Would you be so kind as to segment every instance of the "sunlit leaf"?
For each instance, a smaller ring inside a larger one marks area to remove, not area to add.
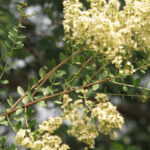
[[[18,94],[21,96],[25,95],[24,94],[24,89],[22,87],[18,86],[17,89]]]
[[[95,91],[99,89],[99,85],[97,84],[92,86],[93,91]]]
[[[7,80],[1,80],[0,83],[3,84],[8,84],[10,82]]]

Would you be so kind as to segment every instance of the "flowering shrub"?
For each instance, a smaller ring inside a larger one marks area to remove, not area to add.
[[[99,132],[106,134],[110,134],[113,139],[116,135],[115,129],[121,129],[122,125],[123,125],[124,121],[123,117],[117,111],[115,106],[114,106],[109,102],[108,101],[108,97],[104,94],[98,93],[96,97],[95,96],[96,101],[94,103],[90,100],[84,99],[85,100],[80,99],[73,102],[71,98],[70,99],[68,95],[64,95],[62,108],[63,110],[63,114],[61,119],[60,117],[53,119],[54,118],[50,118],[48,121],[44,121],[39,127],[36,134],[32,133],[29,129],[20,129],[17,133],[16,138],[15,136],[16,142],[16,144],[20,144],[24,147],[27,148],[31,148],[31,150],[46,150],[50,149],[57,150],[65,150],[69,149],[69,145],[65,145],[59,146],[62,142],[59,136],[53,135],[52,135],[55,130],[59,128],[62,123],[62,120],[66,120],[70,122],[70,127],[67,133],[77,138],[77,140],[86,144],[91,148],[94,148],[94,143],[95,138],[99,135]],[[82,91],[85,95],[86,91],[83,90]]]
[[[136,71],[135,66],[136,68],[135,59],[135,53],[140,53],[138,52],[147,53],[150,47],[149,42],[150,41],[149,28],[150,17],[149,16],[150,12],[149,5],[149,0],[139,0],[141,1],[133,0],[125,0],[126,4],[121,11],[120,9],[120,5],[118,0],[109,0],[107,3],[106,0],[88,0],[90,3],[90,8],[85,10],[83,4],[77,0],[65,0],[64,3],[64,14],[65,14],[63,23],[64,25],[65,35],[64,39],[73,41],[75,45],[77,45],[85,50],[90,49],[102,55],[114,64],[119,73],[124,74],[132,74]]]
[[[110,92],[109,94],[104,88],[99,86],[99,85],[107,82],[123,86],[123,90],[127,93],[127,86],[132,88],[137,86],[140,81],[139,80],[135,80],[133,85],[126,84],[124,78],[139,71],[144,72],[150,65],[150,51],[150,31],[149,27],[150,21],[150,8],[145,4],[150,4],[150,0],[126,0],[125,6],[121,7],[118,0],[109,0],[108,2],[105,0],[87,0],[90,4],[89,8],[85,8],[83,4],[78,0],[64,0],[64,19],[63,23],[65,35],[64,34],[64,39],[75,52],[71,55],[65,58],[63,54],[61,56],[62,62],[47,73],[42,67],[39,72],[41,79],[30,87],[28,87],[28,91],[24,92],[23,88],[19,86],[17,89],[18,93],[21,97],[14,103],[11,97],[7,100],[11,108],[5,110],[0,119],[0,124],[9,125],[13,128],[16,133],[15,139],[16,141],[16,145],[20,145],[24,148],[28,148],[32,150],[65,150],[70,149],[69,145],[63,143],[63,141],[56,131],[67,121],[68,128],[67,134],[75,137],[80,142],[85,144],[85,150],[90,149],[94,149],[95,141],[99,134],[109,135],[112,139],[116,137],[116,130],[120,130],[124,123],[124,119],[118,111],[116,106],[113,105],[109,99]],[[31,106],[38,103],[41,107],[46,105],[45,101],[53,98],[52,102],[61,107],[62,112],[61,116],[44,121],[36,128],[34,121],[30,121],[32,113]],[[13,44],[11,54],[15,48],[14,45],[19,48],[23,47],[22,41],[16,41],[19,37],[18,33],[20,28],[26,28],[22,25],[24,20],[30,17],[30,15],[25,15],[24,12],[25,3],[21,3],[18,7],[18,11],[20,15],[20,19],[18,25],[13,29],[13,33],[16,35],[14,41],[14,35],[10,32],[9,37]],[[73,64],[81,64],[79,71],[71,76],[67,76],[67,70],[58,70],[61,66],[71,59]],[[73,83],[84,69],[89,69],[90,78],[86,73],[86,79],[78,78],[84,82],[78,83]],[[80,53],[84,54],[87,60],[82,65],[81,63],[81,57]],[[0,80],[2,79],[5,72],[6,72],[8,63],[6,62],[4,69],[0,76]],[[97,63],[102,67],[93,73],[94,67],[96,68]],[[99,78],[100,80],[94,78],[100,72]],[[94,58],[94,62],[90,66],[89,63]],[[149,90],[149,89],[138,87],[140,89]],[[10,46],[8,42],[6,42],[7,47]],[[74,95],[69,94],[74,91]],[[19,117],[23,117],[19,119],[13,119]],[[133,97],[138,95],[129,95]],[[48,84],[44,85],[47,80]],[[88,89],[92,86],[92,90]],[[144,95],[139,95],[137,96],[141,97]],[[56,100],[59,96],[60,100]],[[22,39],[26,37],[21,36]],[[76,49],[82,49],[77,51]]]
[[[62,123],[60,118],[54,118],[56,119],[51,118],[50,117],[48,121],[44,121],[40,126],[39,124],[39,129],[32,133],[30,129],[20,129],[17,133],[16,138],[15,136],[16,144],[17,144],[23,145],[21,146],[25,148],[30,148],[32,150],[51,150],[49,149],[58,150],[65,150],[69,149],[69,146],[65,144],[61,145],[59,144],[62,144],[62,141],[60,137],[52,134],[61,124]]]

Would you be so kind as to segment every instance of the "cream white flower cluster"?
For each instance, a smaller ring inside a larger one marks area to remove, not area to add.
[[[103,133],[107,135],[108,134],[110,134],[112,139],[113,138],[116,136],[116,132],[115,129],[121,129],[122,125],[124,124],[124,120],[122,116],[120,115],[115,106],[112,105],[108,100],[108,99],[107,95],[99,93],[96,97],[95,97],[98,103],[95,108],[92,109],[91,117],[92,115],[92,117],[96,117],[97,118],[99,123],[98,126],[98,130]]]
[[[104,133],[102,134],[110,135],[113,139],[116,135],[116,129],[121,129],[121,128],[124,123],[123,117],[120,115],[115,106],[114,106],[110,103],[108,98],[106,94],[100,93],[98,93],[95,97],[95,101],[87,100],[86,95],[87,90],[82,90],[81,92],[85,98],[74,101],[67,95],[64,95],[63,100],[63,105],[61,106],[63,110],[63,114],[61,117],[51,118],[50,117],[48,121],[45,121],[41,124],[39,125],[39,129],[36,130],[38,131],[36,134],[29,129],[20,129],[17,133],[15,138],[16,142],[17,145],[21,145],[24,148],[29,148],[32,150],[65,150],[69,149],[69,146],[65,144],[62,144],[62,141],[60,137],[56,135],[54,135],[54,131],[58,129],[61,125],[62,124],[62,120],[66,120],[70,122],[70,126],[68,131],[66,132],[77,138],[77,140],[86,144],[88,148],[94,148],[95,140],[95,139],[99,134],[99,132]]]
[[[91,147],[89,148],[94,148],[94,139],[98,136],[98,132],[96,126],[95,128],[94,124],[91,124],[91,119],[88,115],[88,109],[84,108],[82,99],[77,100],[73,103],[71,102],[70,104],[70,97],[69,99],[68,95],[64,95],[64,102],[62,107],[64,110],[64,119],[65,119],[69,121],[71,125],[70,130],[68,130],[68,134],[70,134],[75,137],[76,137],[78,141],[83,142],[89,145]],[[67,103],[67,107],[65,107],[66,105]],[[81,111],[81,115],[80,117],[80,113]]]
[[[48,121],[44,121],[40,126],[39,124],[39,134],[33,134],[35,133],[30,131],[32,130],[28,129],[20,129],[17,133],[15,138],[16,142],[17,145],[21,145],[24,148],[30,148],[32,150],[65,150],[69,149],[69,146],[65,144],[62,144],[62,141],[60,137],[56,135],[52,135],[52,134],[55,130],[59,128],[62,123],[62,122],[61,118],[57,117],[55,118],[49,118],[49,120]]]
[[[115,67],[119,69],[120,73],[130,74],[135,72],[134,66],[134,62],[132,60],[134,56],[134,52],[143,52],[150,51],[150,8],[150,0],[125,0],[126,4],[122,10],[119,9],[120,5],[118,0],[109,0],[107,3],[106,0],[86,0],[90,2],[90,8],[86,10],[85,9],[82,4],[79,0],[64,0],[64,19],[63,23],[65,32],[65,40],[70,40],[74,42],[74,44],[84,48],[85,49],[91,49],[106,57],[109,60],[115,65]]]
[[[105,94],[100,93],[95,96],[96,102],[94,102],[90,100],[84,100],[80,99],[75,101],[76,102],[72,102],[72,99],[67,96],[69,95],[64,95],[64,102],[62,107],[64,110],[64,119],[68,120],[70,122],[71,126],[69,130],[68,129],[68,133],[77,138],[77,140],[86,144],[91,148],[94,148],[94,143],[95,138],[99,135],[99,132],[106,134],[109,134],[113,139],[116,135],[116,129],[121,129],[122,125],[124,124],[124,120],[123,118],[116,109],[115,105],[114,107],[109,101],[108,103],[108,98],[106,94]]]

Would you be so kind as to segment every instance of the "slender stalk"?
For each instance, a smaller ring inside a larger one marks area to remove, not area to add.
[[[29,127],[28,121],[28,117],[26,113],[27,113],[27,107],[24,107],[25,111],[25,122],[27,127]]]
[[[41,101],[45,101],[49,100],[53,98],[55,98],[64,94],[67,94],[76,90],[78,88],[72,88],[72,89],[65,91],[67,90],[65,90],[61,92],[59,92],[55,94],[48,96],[46,96],[40,99],[35,100],[31,102],[26,103],[28,104],[23,105],[23,109],[24,108],[26,107],[26,108],[30,106],[34,105],[40,102]],[[111,78],[105,78],[107,79],[97,81],[92,83],[83,85],[81,88],[88,88],[92,86],[97,84],[101,84],[105,82],[107,82],[111,80]],[[9,115],[18,110],[20,108],[12,108],[11,110],[6,113],[8,114],[1,114],[0,117],[4,116]]]
[[[126,86],[129,87],[136,88],[144,90],[150,91],[150,89],[139,86],[136,86],[128,84],[116,82],[111,82],[118,85]]]
[[[79,51],[77,51],[70,56],[68,57],[62,62],[53,69],[48,72],[45,76],[38,81],[39,85],[40,84],[33,93],[32,96],[34,96],[38,90],[49,78],[55,71],[69,60],[74,56],[82,52],[80,49]],[[26,93],[15,102],[14,106],[15,108],[18,104],[18,102],[19,104],[26,95],[27,97],[28,92],[24,92]],[[36,86],[36,84],[32,86],[31,89],[32,91]]]
[[[110,62],[109,63],[105,65],[100,68],[94,73],[90,79],[91,81],[102,69],[103,71],[104,67],[106,67]]]
[[[35,90],[32,95],[33,96],[36,94],[39,89],[49,78],[54,72],[64,64],[69,60],[75,55],[79,54],[81,51],[82,50],[80,50],[76,52],[72,55],[68,57],[58,65],[48,73],[40,84]]]
[[[87,65],[94,57],[92,55],[81,67],[74,77],[73,78],[69,83],[70,83],[75,80],[76,80],[76,79],[78,76]],[[67,91],[69,87],[69,84],[66,89]]]
[[[4,68],[0,76],[0,80],[1,80],[7,68],[8,64],[8,59],[5,64]],[[11,54],[12,54],[16,44],[16,41],[18,33],[17,31],[16,37],[14,38],[15,42],[14,40],[11,50]]]
[[[7,115],[6,114],[7,120],[13,130],[16,132],[16,129],[14,128],[12,123],[9,118],[8,114]]]

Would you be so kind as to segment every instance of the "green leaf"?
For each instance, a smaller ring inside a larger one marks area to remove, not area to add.
[[[92,95],[93,91],[92,89],[88,89],[88,90],[86,94],[87,99],[88,98]]]
[[[135,79],[133,83],[135,85],[133,86],[137,86],[141,81],[141,78],[136,78],[138,79]]]
[[[28,86],[28,96],[31,101],[33,101],[33,97],[31,93],[31,88],[32,87]]]
[[[97,84],[92,86],[93,91],[95,91],[99,89],[99,85]]]
[[[11,46],[8,41],[5,41],[5,44],[7,48],[11,49]]]
[[[88,74],[86,74],[86,80],[89,84],[90,81],[90,78]]]
[[[0,70],[3,71],[4,69],[4,68],[1,64],[0,66]]]
[[[146,95],[144,95],[141,97],[141,101],[144,103],[147,102],[148,98]]]
[[[34,119],[35,120],[31,120],[29,124],[29,128],[34,128],[34,127],[36,124],[36,120]]]
[[[1,80],[0,83],[3,84],[8,84],[10,82],[7,80]]]
[[[35,131],[34,129],[34,134],[39,134],[39,130],[37,128]]]
[[[21,96],[25,95],[24,94],[24,91],[22,87],[18,86],[17,89],[18,94]]]
[[[14,43],[15,43],[15,38],[13,36],[9,35],[8,34],[8,38]]]
[[[110,149],[111,150],[124,150],[123,145],[122,145],[119,143],[113,143]]]
[[[24,117],[16,116],[15,116],[14,120],[17,121],[22,121],[23,122],[24,121]]]
[[[108,94],[107,93],[107,86],[105,86],[104,89],[104,93]]]
[[[38,79],[35,77],[34,77],[30,79],[31,84],[39,85],[38,84]]]
[[[1,97],[2,95],[6,94],[7,90],[6,88],[0,88],[0,93]]]
[[[27,28],[21,24],[17,25],[20,27],[18,28]]]
[[[5,144],[6,138],[7,137],[3,136],[1,137],[0,138],[0,147],[1,147]]]
[[[49,87],[49,91],[51,95],[52,94],[55,92],[53,92],[53,88]]]
[[[84,88],[81,87],[77,87],[79,88],[76,88],[75,92],[77,93],[81,93],[81,90]]]
[[[60,101],[54,101],[55,104],[61,105],[63,103]]]
[[[30,97],[26,96],[22,99],[22,102],[23,104],[27,104],[29,100],[29,98]]]
[[[16,32],[18,32],[18,29],[15,27],[13,27],[13,30]]]
[[[9,32],[9,35],[13,37],[17,36],[16,35],[16,32]]]
[[[58,70],[56,74],[57,78],[59,78],[66,74],[67,73],[63,70]]]
[[[22,44],[22,41],[18,41],[17,40],[16,45],[18,44]]]
[[[65,58],[65,55],[61,52],[59,55],[59,58],[62,62]]]
[[[7,117],[4,116],[0,117],[0,122],[4,120],[4,119]]]
[[[14,49],[21,49],[24,45],[25,44],[17,44]]]
[[[38,102],[38,105],[41,107],[46,107],[45,101],[42,101]]]
[[[57,83],[53,83],[53,85],[60,85],[62,83],[60,82],[55,82]]]
[[[123,89],[126,93],[128,90],[129,89],[125,86],[123,86]]]
[[[4,120],[2,121],[0,121],[0,124],[3,125],[8,126],[8,121]]]
[[[15,113],[17,115],[18,115],[23,112],[23,108],[19,108]]]
[[[43,68],[40,68],[39,73],[40,77],[42,78],[45,74],[45,72]]]
[[[24,35],[20,35],[18,36],[17,37],[17,38],[22,39],[26,38],[25,37]]]
[[[7,55],[11,57],[12,56],[12,52],[8,51],[7,50]]]
[[[8,104],[11,106],[11,108],[15,107],[13,105],[13,100],[11,96],[9,97],[11,98],[7,99]]]
[[[16,149],[14,144],[11,144],[10,149],[11,150],[17,150],[17,147]]]
[[[140,70],[141,73],[145,74],[146,73],[145,70]]]
[[[28,109],[27,107],[26,115],[29,117],[31,117],[32,113],[32,108],[30,106]]]
[[[2,52],[1,57],[4,63],[5,61],[6,63],[6,58],[4,52],[3,54]]]
[[[17,131],[21,128],[22,122],[20,120],[15,126],[15,128]]]

